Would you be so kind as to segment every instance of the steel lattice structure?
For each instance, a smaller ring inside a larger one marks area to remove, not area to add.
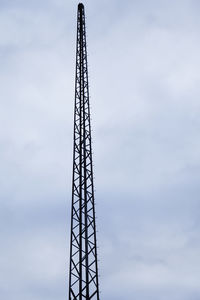
[[[76,64],[75,100],[74,123],[74,142],[73,165],[72,200],[71,225],[70,263],[69,286],[69,300],[79,300],[85,299],[99,300],[98,268],[97,261],[96,227],[95,216],[94,194],[93,175],[91,136],[90,111],[89,100],[88,74],[85,17],[84,6],[81,2],[78,6],[77,27],[77,41]]]

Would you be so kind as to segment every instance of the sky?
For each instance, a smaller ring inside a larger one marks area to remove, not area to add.
[[[98,247],[101,300],[200,300],[200,199],[200,117],[200,72],[200,21],[199,16],[200,2],[196,0],[130,0],[125,1],[85,0],[87,31],[91,111],[96,198]],[[68,276],[72,162],[76,24],[77,1],[67,0],[0,0],[0,96],[0,164],[1,168],[0,183],[0,298],[11,300],[63,300],[68,298]]]

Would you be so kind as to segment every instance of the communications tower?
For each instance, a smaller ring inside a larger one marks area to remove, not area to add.
[[[91,137],[90,111],[89,98],[88,72],[87,59],[86,31],[85,24],[85,13],[84,6],[81,2],[78,6],[77,27],[76,69],[75,90],[74,125],[73,175],[72,186],[72,200],[71,223],[70,263],[69,284],[69,300],[99,300],[99,290],[98,275],[97,254],[96,231],[94,194],[93,173]]]

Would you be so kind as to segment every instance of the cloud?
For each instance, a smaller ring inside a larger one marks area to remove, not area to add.
[[[86,3],[91,103],[92,109],[93,141],[97,213],[101,298],[108,299],[148,299],[160,300],[199,299],[200,292],[198,284],[199,272],[199,175],[200,171],[199,116],[199,32],[198,3],[194,1],[175,1],[171,4],[155,0],[151,2],[143,1],[127,1],[126,5],[120,1],[91,1]],[[69,250],[69,230],[71,191],[72,148],[76,20],[76,2],[59,0],[60,1],[16,1],[2,2],[0,17],[1,102],[0,119],[0,163],[2,172],[0,178],[1,211],[0,215],[1,237],[1,264],[0,291],[1,299],[65,299],[67,294],[67,281]]]

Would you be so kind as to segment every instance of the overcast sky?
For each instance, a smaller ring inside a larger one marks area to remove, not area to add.
[[[101,300],[200,300],[200,295],[200,141],[200,0],[126,0],[85,0],[86,12],[92,118],[98,237]],[[0,299],[5,300],[65,300],[68,296],[68,272],[71,194],[72,150],[76,24],[77,1],[67,0],[0,0],[0,200]]]

